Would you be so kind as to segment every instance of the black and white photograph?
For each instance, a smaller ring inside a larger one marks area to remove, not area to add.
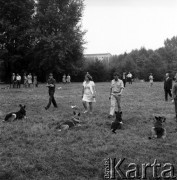
[[[177,159],[176,155],[177,145],[177,0],[0,0],[0,180],[81,180],[132,179],[136,180],[145,179],[150,180],[177,179]]]

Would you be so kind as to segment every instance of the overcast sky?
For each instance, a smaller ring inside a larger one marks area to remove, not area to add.
[[[87,32],[84,38],[87,42],[84,53],[88,54],[97,53],[102,53],[121,54],[125,52],[129,52],[134,49],[139,49],[144,46],[147,49],[156,49],[160,47],[164,46],[164,41],[168,38],[172,38],[173,36],[177,36],[177,0],[85,0],[85,7],[82,22],[83,29],[88,31]]]

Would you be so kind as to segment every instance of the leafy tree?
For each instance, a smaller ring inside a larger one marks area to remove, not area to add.
[[[34,46],[34,56],[33,60],[30,65],[32,68],[37,67],[42,71],[48,73],[51,71],[57,74],[68,73],[75,75],[79,71],[80,71],[83,64],[82,60],[83,56],[83,43],[84,45],[83,35],[86,33],[81,30],[81,26],[80,22],[82,17],[83,6],[83,2],[79,0],[38,0],[38,3],[36,5],[36,14],[34,18],[34,30],[33,34]]]
[[[5,0],[1,0],[0,3],[0,36],[1,36],[0,40],[0,44],[1,50],[5,53],[0,53],[1,57],[0,58],[4,60],[4,64],[6,71],[7,75],[7,77],[10,72],[15,71],[21,72],[21,71],[24,67],[25,63],[24,62],[24,58],[28,51],[31,47],[31,40],[30,35],[31,23],[31,19],[34,12],[34,1],[32,0],[17,0],[19,1],[13,0],[9,1]]]

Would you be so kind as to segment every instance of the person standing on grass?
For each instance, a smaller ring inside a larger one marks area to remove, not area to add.
[[[165,101],[168,101],[168,94],[172,99],[172,92],[171,94],[172,86],[172,80],[169,76],[169,73],[166,73],[166,76],[164,81],[164,85],[165,97]]]
[[[18,73],[16,77],[17,84],[17,88],[20,88],[21,82],[21,77]]]
[[[32,76],[30,72],[27,77],[28,82],[28,86],[29,88],[32,83]]]
[[[66,81],[66,75],[64,73],[62,80],[62,81],[65,85]]]
[[[122,81],[123,79],[124,86],[125,88],[126,84],[126,72],[123,72]]]
[[[82,95],[82,99],[83,105],[85,110],[84,113],[87,113],[89,110],[91,115],[92,114],[93,108],[93,102],[96,102],[95,95],[96,94],[95,87],[95,83],[94,83],[90,74],[86,74],[85,77],[85,81],[83,83]]]
[[[13,88],[15,88],[16,81],[16,77],[15,73],[12,73],[11,82]],[[11,85],[10,86],[11,88]]]
[[[50,106],[52,102],[54,106],[56,109],[58,107],[54,97],[55,89],[56,80],[53,78],[53,74],[51,72],[49,75],[49,78],[47,82],[47,85],[46,85],[49,89],[49,100],[48,105],[44,108],[47,110]]]
[[[149,77],[150,87],[152,87],[153,83],[153,78],[154,80],[152,73],[151,73]]]
[[[28,85],[28,80],[26,74],[27,73],[24,73],[23,78],[24,82],[23,82],[25,89]]]
[[[34,73],[33,80],[33,87],[38,87],[37,77]]]
[[[177,76],[175,76],[175,82],[172,88],[172,95],[173,99],[172,102],[174,102],[175,107],[175,111],[176,117],[175,115],[176,119],[177,122]]]
[[[69,83],[71,82],[71,78],[69,74],[68,73],[66,82]]]
[[[116,104],[117,103],[118,108],[118,112],[121,112],[121,95],[124,88],[123,82],[120,78],[119,80],[119,75],[116,71],[114,74],[114,78],[111,82],[110,92],[110,96],[109,98],[111,101],[110,113],[108,117],[109,118],[113,117],[115,112]]]
[[[132,84],[132,74],[129,72],[127,76],[127,77],[129,84]]]

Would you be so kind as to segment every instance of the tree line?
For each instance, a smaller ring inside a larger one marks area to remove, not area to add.
[[[92,75],[95,81],[108,81],[112,78],[112,74],[117,71],[121,74],[124,72],[131,72],[135,78],[147,80],[150,73],[154,74],[154,80],[158,81],[162,80],[166,72],[173,74],[177,71],[177,37],[173,37],[164,41],[164,46],[156,50],[147,50],[143,47],[140,49],[133,50],[129,53],[125,53],[118,55],[113,55],[108,63],[99,60],[93,61],[84,58],[83,54],[85,41],[84,40],[84,36],[86,32],[82,29],[82,19],[84,7],[83,0],[13,0],[9,1],[5,0],[0,0],[0,76],[2,81],[9,81],[12,72],[17,73],[31,73],[37,75],[39,81],[44,82],[48,74],[52,71],[57,81],[61,81],[62,75],[65,74],[70,74],[73,81],[83,81],[85,73],[88,72]]]
[[[81,21],[84,5],[82,0],[9,0],[11,1],[4,0],[0,0],[0,57],[1,73],[5,76],[1,77],[4,81],[8,81],[12,72],[17,73],[24,73],[24,72],[37,74],[40,81],[45,81],[49,72],[53,72],[57,77],[64,73],[77,74],[81,69],[83,61],[83,44],[85,43],[83,39],[85,32],[81,30]]]
[[[109,65],[103,61],[104,62],[102,62],[98,60],[90,62],[85,63],[85,71],[86,71],[90,72],[96,81],[107,81],[111,79],[114,72],[119,72],[121,78],[123,72],[129,73],[127,72],[131,72],[133,74],[133,78],[142,79],[146,81],[150,79],[149,78],[150,73],[152,73],[155,81],[161,81],[164,79],[165,73],[169,72],[173,78],[176,72],[177,74],[177,37],[175,36],[170,39],[167,38],[164,42],[164,46],[159,48],[160,49],[153,50],[149,49],[149,50],[143,47],[138,50],[138,49],[133,50],[129,53],[126,53],[118,55],[114,55],[110,58]]]

